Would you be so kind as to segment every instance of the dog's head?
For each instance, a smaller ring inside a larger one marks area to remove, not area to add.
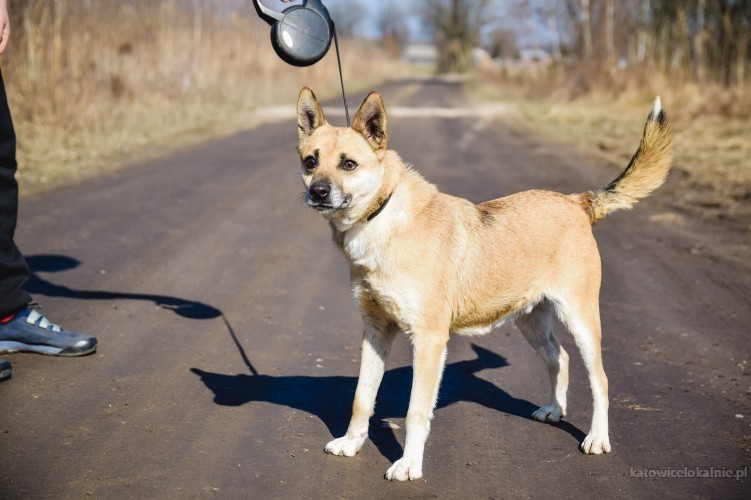
[[[386,115],[381,96],[377,91],[371,92],[364,101],[355,116],[351,128],[330,126],[326,121],[320,103],[308,87],[301,89],[297,105],[297,114],[302,177],[306,190],[306,204],[330,220],[351,224],[364,219],[376,211],[391,193],[384,193],[385,160],[387,149]]]

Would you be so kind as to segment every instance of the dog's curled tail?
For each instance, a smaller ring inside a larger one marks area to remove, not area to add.
[[[589,215],[592,224],[617,210],[630,208],[639,200],[647,196],[664,182],[672,162],[672,132],[663,110],[659,96],[655,99],[653,108],[647,120],[640,145],[627,167],[616,179],[606,186],[580,195],[585,209]]]

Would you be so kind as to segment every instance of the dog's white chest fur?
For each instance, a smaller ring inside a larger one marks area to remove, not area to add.
[[[353,265],[362,267],[372,271],[377,271],[386,267],[394,249],[389,248],[395,230],[406,223],[406,213],[400,195],[395,193],[390,202],[377,217],[370,221],[363,223],[351,225],[344,225],[334,220],[335,227],[342,232],[342,248],[351,261]]]
[[[385,313],[398,323],[406,332],[410,331],[419,314],[420,308],[420,296],[414,283],[404,274],[390,272],[398,256],[393,253],[399,250],[390,247],[394,219],[400,216],[394,211],[388,214],[380,214],[379,219],[367,224],[352,227],[344,233],[342,240],[342,248],[350,260],[352,268],[358,270],[353,276],[353,290],[357,301],[366,309],[372,306]]]
[[[383,258],[388,236],[386,231],[379,230],[379,224],[369,224],[363,225],[359,224],[354,226],[344,233],[343,242],[343,250],[349,258],[353,265],[365,268],[372,271],[381,268],[385,262]]]

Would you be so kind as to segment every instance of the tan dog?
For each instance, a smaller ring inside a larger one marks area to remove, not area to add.
[[[671,134],[658,97],[647,121],[642,141],[630,164],[618,178],[603,188],[572,196],[537,189],[478,204],[441,193],[387,148],[387,119],[380,93],[371,93],[358,110],[351,129],[328,126],[319,103],[311,90],[303,87],[298,100],[299,147],[307,204],[328,219],[335,241],[350,261],[352,285],[364,319],[361,366],[350,425],[345,435],[326,444],[325,452],[352,457],[363,447],[390,347],[398,330],[407,333],[413,345],[414,376],[406,422],[405,455],[389,468],[385,477],[394,481],[421,478],[423,455],[446,356],[446,347],[450,332],[467,335],[483,334],[511,319],[547,364],[552,384],[550,402],[533,413],[534,420],[555,422],[565,415],[569,357],[554,336],[552,327],[555,314],[572,333],[587,369],[594,401],[591,429],[580,447],[587,454],[609,453],[608,420],[608,382],[602,365],[599,302],[601,263],[591,225],[614,210],[628,208],[663,183],[671,164]]]

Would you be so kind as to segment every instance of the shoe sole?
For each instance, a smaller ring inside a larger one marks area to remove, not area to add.
[[[28,352],[52,356],[71,357],[83,356],[92,353],[96,351],[96,344],[84,351],[78,352],[64,352],[63,348],[41,345],[30,345],[18,342],[10,341],[0,341],[0,353],[5,353]]]
[[[0,381],[7,380],[5,379],[11,378],[12,374],[12,367],[11,367],[9,362],[5,361],[0,361]]]

